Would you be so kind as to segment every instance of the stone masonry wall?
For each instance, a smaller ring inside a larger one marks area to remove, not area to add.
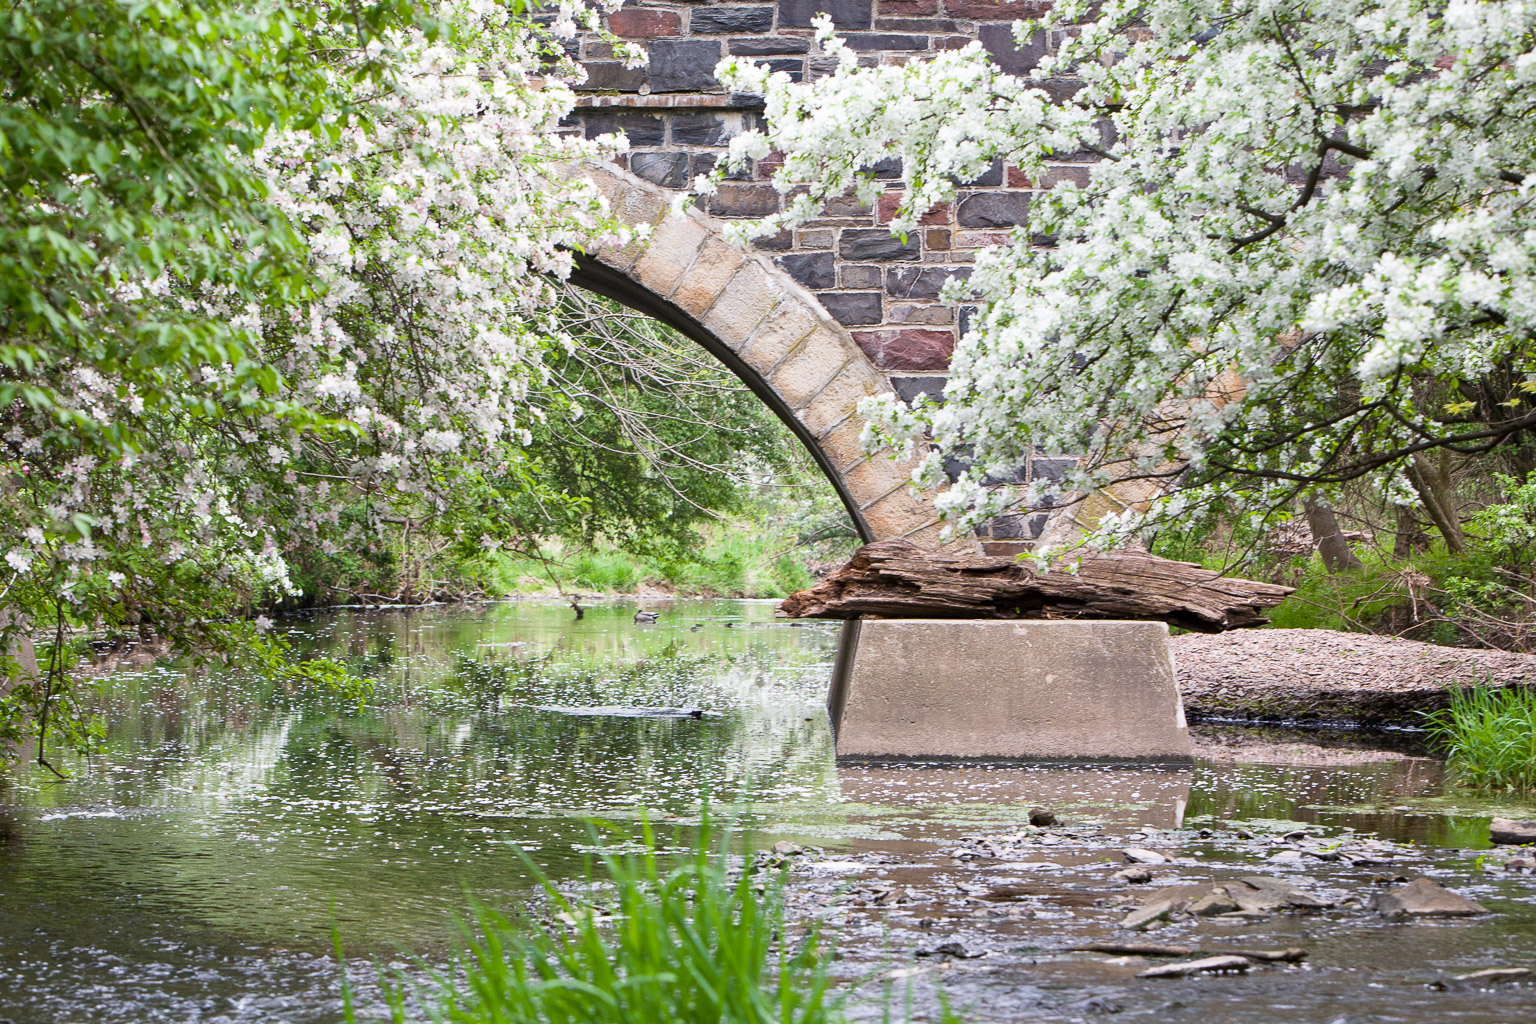
[[[716,63],[727,55],[748,55],[800,81],[832,70],[823,58],[811,56],[813,15],[827,12],[847,42],[868,66],[898,64],[978,40],[1004,70],[1019,74],[1034,68],[1052,42],[1039,33],[1022,48],[1014,45],[1011,24],[1048,6],[1035,0],[778,0],[774,2],[671,2],[640,0],[608,16],[609,29],[649,50],[649,66],[626,70],[605,43],[588,38],[573,44],[588,73],[573,124],[589,136],[623,130],[632,149],[621,161],[630,172],[667,189],[684,189],[695,175],[712,170],[728,138],[759,123],[761,97],[725,93],[712,74]],[[999,164],[961,188],[955,202],[933,209],[904,243],[886,229],[898,196],[891,191],[873,208],[850,201],[828,210],[825,218],[755,244],[819,301],[903,398],[940,392],[957,337],[971,310],[949,308],[936,300],[945,279],[966,275],[979,247],[1007,242],[1013,229],[1026,223],[1032,194],[1064,180],[1086,181],[1089,153],[1054,166],[1043,181],[1029,181],[1017,169]],[[780,196],[768,182],[775,163],[771,156],[725,183],[704,209],[719,218],[756,218],[779,210]],[[1041,533],[1045,516],[997,519],[981,538],[986,549],[1016,551]],[[1020,481],[1041,473],[1061,474],[1074,460],[1041,458],[1018,470]],[[1070,82],[1052,83],[1065,95]],[[876,172],[899,177],[894,166]]]

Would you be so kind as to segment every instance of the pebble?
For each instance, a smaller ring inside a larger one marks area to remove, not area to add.
[[[1147,867],[1138,865],[1115,872],[1110,878],[1132,884],[1142,884],[1152,882],[1154,875]]]

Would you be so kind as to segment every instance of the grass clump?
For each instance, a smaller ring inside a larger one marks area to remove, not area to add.
[[[1452,689],[1449,707],[1427,715],[1426,727],[1433,741],[1448,754],[1451,769],[1459,782],[1470,787],[1492,791],[1526,794],[1536,792],[1536,691],[1520,687],[1499,688],[1486,684]]]
[[[539,872],[549,911],[542,921],[478,910],[463,951],[451,968],[423,984],[403,983],[392,988],[389,999],[394,1022],[427,1021],[439,1024],[830,1024],[839,1018],[821,962],[821,935],[812,925],[794,942],[784,924],[782,872],[769,879],[743,870],[733,878],[724,854],[712,852],[709,828],[688,854],[658,855],[649,825],[645,826],[645,852],[621,853],[599,847],[600,871],[582,899],[565,894]]]

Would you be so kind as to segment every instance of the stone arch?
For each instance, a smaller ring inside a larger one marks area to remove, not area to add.
[[[940,524],[933,503],[934,491],[915,496],[907,485],[916,460],[865,455],[858,440],[865,423],[855,407],[868,395],[894,392],[890,381],[814,297],[767,258],[724,241],[714,220],[692,209],[679,218],[670,215],[672,193],[612,165],[590,165],[577,170],[601,189],[615,214],[628,225],[651,225],[650,239],[579,256],[571,282],[648,314],[698,342],[741,378],[804,443],[838,493],[864,542],[903,538],[928,548],[940,547]]]

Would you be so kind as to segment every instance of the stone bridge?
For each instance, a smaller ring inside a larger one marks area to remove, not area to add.
[[[726,55],[749,55],[801,81],[832,70],[820,56],[812,56],[811,18],[824,11],[867,65],[902,63],[979,39],[995,61],[1011,73],[1032,69],[1050,42],[1040,34],[1022,49],[1014,44],[1010,23],[1045,6],[1032,0],[778,0],[774,2],[641,2],[607,16],[611,32],[648,48],[649,66],[626,70],[602,41],[584,38],[571,45],[588,72],[571,125],[590,136],[623,130],[632,146],[619,165],[589,170],[624,220],[656,227],[649,245],[602,251],[582,261],[576,282],[648,313],[694,338],[729,365],[805,442],[831,480],[866,540],[903,538],[938,547],[940,527],[930,494],[914,498],[906,485],[912,466],[908,461],[865,456],[857,442],[863,423],[854,408],[866,395],[891,391],[904,398],[941,392],[952,351],[971,311],[938,302],[939,289],[950,276],[965,276],[979,248],[1008,241],[1013,228],[1026,223],[1031,194],[1062,179],[1086,181],[1087,161],[1064,161],[1039,183],[1000,163],[961,189],[954,203],[933,209],[904,242],[886,229],[898,199],[893,190],[872,208],[849,200],[794,231],[759,240],[748,253],[728,245],[717,234],[720,219],[760,217],[778,211],[782,199],[768,181],[776,164],[771,156],[724,183],[704,209],[679,220],[666,216],[672,194],[715,166],[729,137],[759,123],[762,98],[725,92],[712,73]],[[1002,516],[976,540],[990,553],[1016,553],[1041,534],[1045,514]],[[1035,474],[1061,474],[1073,460],[1038,457],[1018,471],[1020,483]]]

